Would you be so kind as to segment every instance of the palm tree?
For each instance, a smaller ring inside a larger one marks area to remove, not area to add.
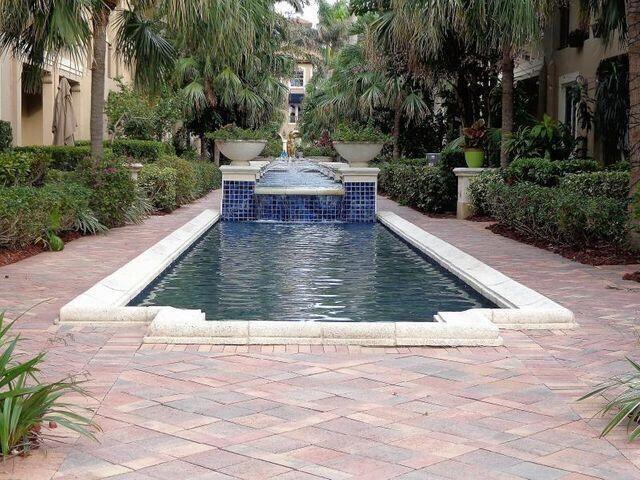
[[[398,74],[393,68],[389,57],[380,53],[376,47],[366,48],[365,44],[373,39],[367,32],[363,41],[355,45],[347,45],[340,50],[331,64],[331,74],[325,82],[320,84],[320,99],[315,99],[319,116],[324,116],[326,123],[336,124],[347,119],[358,122],[367,122],[377,110],[386,109],[391,110],[393,117],[392,135],[393,139],[393,158],[398,159],[401,155],[399,141],[403,122],[424,118],[428,112],[428,107],[422,96],[422,91],[413,84],[407,75]]]
[[[96,163],[103,157],[105,84],[107,32],[110,20],[115,17],[114,24],[118,47],[125,60],[134,69],[136,82],[140,84],[154,85],[171,64],[173,51],[170,44],[162,35],[157,22],[159,18],[150,0],[135,0],[128,2],[128,10],[117,11],[118,0],[70,0],[50,2],[40,1],[6,0],[0,2],[0,51],[8,51],[28,65],[24,73],[25,84],[32,89],[37,88],[43,71],[48,63],[63,56],[79,59],[92,49],[91,111],[90,120],[91,152]],[[168,0],[163,3],[164,7],[185,10],[176,0]]]
[[[616,37],[627,45],[629,64],[628,80],[629,86],[629,119],[628,124],[630,176],[630,205],[634,228],[631,233],[631,243],[640,249],[640,0],[581,0],[582,8],[585,15],[592,16],[598,25],[605,44],[609,44]]]
[[[471,52],[486,54],[488,50],[496,50],[501,54],[500,68],[502,79],[502,127],[501,164],[506,165],[508,161],[506,143],[513,130],[513,116],[514,60],[521,49],[535,45],[540,42],[544,25],[553,0],[473,0],[466,2],[443,0],[391,0],[391,9],[379,23],[378,28],[381,35],[386,35],[395,48],[409,48],[409,67],[415,71],[439,63],[447,54],[448,47],[454,38],[471,48]],[[457,49],[464,53],[467,48]]]
[[[326,0],[319,0],[318,5],[318,33],[320,42],[323,46],[326,64],[330,63],[335,51],[339,50],[346,42],[349,34],[349,29],[352,23],[350,17],[347,0],[337,0],[333,5]]]

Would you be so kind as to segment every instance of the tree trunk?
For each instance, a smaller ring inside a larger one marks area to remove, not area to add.
[[[93,28],[93,49],[91,91],[90,126],[91,154],[95,166],[103,159],[104,118],[105,98],[106,49],[106,35],[110,12],[109,8],[106,4],[100,7],[96,7],[92,18]]]
[[[630,172],[630,184],[632,227],[631,242],[634,247],[640,249],[640,0],[626,0],[626,17],[628,28],[629,84],[630,106],[629,120]]]
[[[395,102],[393,133],[392,131],[393,141],[393,151],[392,157],[395,161],[400,158],[400,142],[401,124],[402,116],[401,103],[401,99]]]
[[[456,97],[459,113],[462,128],[470,126],[474,122],[473,113],[473,102],[470,97],[468,85],[465,72],[461,70],[458,73],[456,81]]]
[[[547,97],[548,79],[547,81],[548,70],[546,56],[543,60],[543,64],[539,73],[538,78],[538,99],[537,103],[536,116],[538,120],[542,120],[546,112],[547,102]]]
[[[514,118],[514,59],[510,48],[504,46],[503,50],[501,66],[502,80],[502,118],[501,134],[500,165],[505,168],[508,164],[507,142],[513,131]]]

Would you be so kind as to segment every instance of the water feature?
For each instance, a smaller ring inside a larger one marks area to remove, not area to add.
[[[433,321],[433,315],[439,311],[460,311],[476,307],[489,307],[490,303],[463,283],[426,259],[380,224],[229,222],[222,222],[211,229],[189,253],[161,277],[133,303],[141,305],[170,305],[175,307],[203,309],[208,320],[365,321]]]

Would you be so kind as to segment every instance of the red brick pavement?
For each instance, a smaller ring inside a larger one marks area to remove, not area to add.
[[[504,348],[373,348],[295,345],[258,347],[230,346],[140,345],[144,328],[57,327],[51,324],[61,305],[204,209],[218,206],[216,193],[168,216],[151,218],[143,225],[114,230],[108,236],[81,239],[69,244],[63,253],[43,254],[0,269],[0,299],[12,315],[46,297],[52,300],[35,308],[18,323],[25,337],[24,350],[49,349],[45,375],[54,379],[68,373],[86,372],[95,401],[87,402],[98,408],[96,419],[103,428],[99,443],[71,437],[51,438],[45,450],[0,466],[0,479],[95,479],[141,480],[191,478],[198,480],[229,479],[523,479],[640,479],[640,448],[626,442],[624,428],[605,440],[597,438],[604,421],[594,417],[599,402],[576,403],[576,399],[601,378],[626,370],[624,356],[638,354],[635,328],[640,312],[640,294],[620,280],[621,267],[594,268],[491,234],[482,224],[427,217],[382,198],[379,207],[393,211],[575,311],[581,328],[569,331],[504,332]]]

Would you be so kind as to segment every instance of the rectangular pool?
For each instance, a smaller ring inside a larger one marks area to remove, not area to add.
[[[207,320],[346,321],[358,322],[403,321],[433,321],[433,315],[439,311],[461,311],[473,308],[492,308],[493,304],[452,275],[430,261],[380,224],[323,224],[256,222],[221,222],[212,227],[190,250],[133,301],[130,305],[153,306],[170,306],[178,308],[200,309],[205,312]]]

